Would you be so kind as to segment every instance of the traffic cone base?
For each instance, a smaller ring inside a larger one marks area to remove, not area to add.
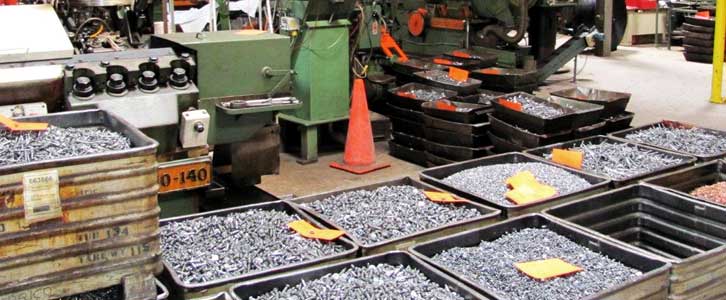
[[[348,130],[346,140],[345,151],[342,163],[334,162],[330,164],[330,167],[346,171],[358,175],[367,173],[384,168],[389,167],[391,164],[376,163],[375,158],[375,149],[366,98],[364,83],[362,79],[355,79],[353,89]]]

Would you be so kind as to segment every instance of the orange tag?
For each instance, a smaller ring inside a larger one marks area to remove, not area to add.
[[[483,74],[496,75],[502,74],[500,73],[502,72],[498,69],[490,68],[486,68],[488,69],[482,69],[477,72],[479,72]]]
[[[706,10],[704,11],[700,11],[696,13],[695,17],[701,19],[710,19],[710,11]]]
[[[304,220],[298,220],[288,223],[288,227],[304,237],[312,239],[316,239],[328,241],[336,240],[340,237],[345,234],[343,231],[328,229],[320,229],[315,227],[306,221]]]
[[[395,94],[401,97],[413,99],[416,99],[416,95],[412,93],[408,92],[406,92],[400,91]]]
[[[456,50],[452,52],[452,55],[456,57],[462,58],[466,58],[468,59],[472,57],[471,55],[463,51]]]
[[[508,191],[505,195],[508,199],[518,205],[521,205],[539,201],[542,200],[547,199],[556,195],[557,191],[554,187],[534,182],[535,183],[525,184],[520,186],[512,190]]]
[[[454,63],[450,60],[439,58],[434,58],[433,61],[434,63],[444,65],[454,65]]]
[[[501,105],[510,109],[513,110],[521,112],[522,110],[522,106],[521,104],[516,102],[510,101],[504,98],[500,98],[498,101]]]
[[[18,122],[12,119],[6,117],[0,114],[0,124],[7,128],[11,131],[43,131],[48,129],[48,124],[46,123],[22,122]]]
[[[453,67],[449,67],[449,77],[455,80],[462,82],[464,82],[468,80],[469,72],[465,70]]]
[[[432,202],[443,203],[458,203],[465,202],[461,199],[458,199],[451,194],[443,192],[425,191],[424,192],[424,193],[428,199],[432,201]]]
[[[581,169],[583,164],[584,156],[582,152],[562,149],[555,148],[552,152],[552,156],[551,160],[556,163],[577,169]]]
[[[457,107],[456,105],[452,104],[448,101],[440,100],[436,100],[434,103],[434,104],[437,109],[449,111],[456,111]]]
[[[538,183],[534,175],[529,171],[522,171],[508,178],[507,178],[506,182],[508,186],[514,189],[527,185],[530,185],[534,183]]]
[[[533,279],[541,281],[545,281],[551,279],[571,275],[578,272],[583,271],[583,269],[558,258],[518,263],[515,263],[515,267],[521,272]]]

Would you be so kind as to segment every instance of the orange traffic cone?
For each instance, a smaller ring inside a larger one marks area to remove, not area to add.
[[[377,164],[375,161],[375,149],[373,141],[373,137],[363,79],[355,79],[353,89],[348,129],[345,148],[343,163],[333,162],[329,166],[360,175],[384,168],[389,167],[391,164]]]

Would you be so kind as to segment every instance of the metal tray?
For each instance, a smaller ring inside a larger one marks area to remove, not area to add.
[[[179,277],[176,271],[171,268],[165,261],[163,261],[164,269],[161,279],[171,291],[173,299],[190,299],[207,296],[228,290],[232,285],[241,282],[287,272],[312,266],[332,263],[346,259],[355,257],[359,249],[354,243],[344,237],[334,242],[345,247],[346,251],[335,255],[266,270],[255,271],[238,276],[221,279],[203,283],[185,283]],[[226,215],[232,213],[238,213],[248,211],[254,209],[282,211],[287,213],[296,215],[303,219],[320,228],[327,228],[305,213],[294,206],[282,201],[274,201],[265,203],[243,206],[220,210],[165,219],[160,221],[160,228],[170,223],[205,217]]]
[[[479,299],[489,299],[478,293],[465,285],[460,283],[453,278],[437,270],[425,263],[421,260],[405,252],[396,251],[376,255],[352,260],[328,266],[305,270],[286,275],[282,275],[238,285],[230,289],[230,293],[235,300],[246,300],[252,297],[258,297],[275,289],[281,290],[287,286],[294,286],[305,282],[309,282],[330,274],[340,272],[352,266],[358,267],[376,264],[386,264],[406,266],[414,268],[422,273],[430,280],[443,287],[446,286],[463,297],[468,300]]]
[[[400,107],[392,103],[387,103],[387,110],[389,114],[389,117],[394,117],[400,119],[407,120],[413,122],[421,123],[425,120],[423,120],[424,113],[420,111]]]
[[[573,122],[576,116],[575,112],[571,109],[567,108],[551,103],[546,100],[527,93],[519,92],[503,95],[500,99],[522,94],[533,99],[533,101],[556,107],[563,109],[566,113],[563,115],[552,118],[546,119],[508,108],[500,104],[499,101],[493,101],[492,104],[494,108],[494,116],[499,119],[508,123],[538,134],[555,133],[568,130],[572,130],[573,126]]]
[[[451,270],[430,258],[445,250],[457,247],[471,247],[476,246],[482,241],[491,241],[511,232],[528,228],[545,228],[555,232],[578,244],[624,264],[629,267],[639,270],[643,273],[641,277],[610,288],[585,298],[589,300],[598,299],[664,299],[668,289],[667,281],[670,264],[635,251],[619,244],[581,230],[549,217],[539,214],[530,214],[485,227],[442,238],[412,247],[410,251],[416,256],[421,258],[426,262],[454,277],[484,294],[496,299],[509,299],[497,291],[483,288],[475,280],[470,280],[468,276]]]
[[[412,82],[388,90],[389,98],[388,96],[389,102],[395,105],[400,108],[404,108],[419,111],[421,111],[421,104],[430,101],[426,100],[410,98],[398,95],[399,92],[407,92],[418,89],[423,90],[436,91],[445,94],[445,99],[453,97],[457,95],[457,92],[450,90],[439,88],[424,84],[420,83]]]
[[[610,178],[600,174],[597,174],[587,170],[582,170],[582,172],[593,174],[610,179],[614,187],[619,187],[634,183],[646,178],[665,173],[691,165],[697,160],[694,157],[681,154],[652,147],[603,136],[595,136],[593,137],[565,142],[528,150],[524,152],[544,159],[544,156],[551,153],[553,149],[557,148],[562,149],[568,149],[579,145],[583,142],[589,142],[593,144],[599,144],[607,141],[613,143],[634,145],[635,146],[642,149],[646,149],[675,157],[685,159],[682,163],[666,167],[649,172],[631,176],[623,179],[618,179]]]
[[[605,134],[605,129],[607,124],[606,120],[602,122],[598,123],[588,126],[578,128],[572,131],[572,136],[575,139],[580,139]]]
[[[427,167],[433,167],[451,164],[456,162],[456,161],[441,157],[431,153],[427,152],[425,152],[426,157],[427,161]]]
[[[624,113],[631,96],[630,93],[617,92],[583,87],[576,87],[552,92],[551,95],[565,98],[604,106],[602,117],[605,118]]]
[[[510,141],[498,136],[492,132],[488,132],[487,135],[491,141],[494,147],[495,152],[498,153],[517,152],[521,152],[527,150],[528,148],[515,144]]]
[[[354,237],[350,237],[360,248],[362,256],[394,250],[404,250],[412,245],[433,239],[496,222],[500,213],[499,211],[477,203],[464,199],[465,202],[454,205],[459,205],[477,210],[481,213],[480,217],[444,225],[397,238],[390,239],[371,244],[365,244]],[[359,190],[374,190],[382,186],[405,185],[412,186],[422,190],[437,191],[441,191],[430,185],[419,182],[409,177],[401,178],[369,185],[330,192],[289,200],[289,202],[325,224],[340,230],[345,230],[318,212],[310,208],[305,206],[305,204],[347,192]]]
[[[392,140],[388,142],[389,148],[389,154],[394,157],[416,164],[422,166],[426,166],[426,159],[424,149],[417,149],[409,147],[399,144],[396,141]]]
[[[552,103],[558,104],[563,107],[569,108],[575,111],[575,115],[573,122],[573,128],[578,128],[595,124],[599,122],[604,109],[603,105],[594,104],[582,101],[569,99],[556,96],[550,96],[547,100]]]
[[[634,113],[627,111],[623,113],[610,118],[605,119],[606,123],[605,132],[610,133],[624,130],[629,129],[635,115]]]
[[[458,56],[452,55],[454,54],[450,52],[443,55],[448,58],[452,58],[470,60],[474,60],[478,61],[478,68],[485,68],[492,67],[496,65],[498,59],[498,55],[491,53],[482,53],[472,54],[472,58],[462,58]]]
[[[393,131],[404,133],[410,135],[421,138],[425,137],[425,127],[423,123],[419,123],[408,120],[395,117],[391,116],[389,119],[391,123]]]
[[[121,134],[129,139],[131,143],[131,148],[124,150],[110,151],[102,153],[75,157],[62,158],[2,166],[0,166],[0,176],[4,175],[27,172],[40,169],[53,168],[90,163],[96,163],[100,161],[118,159],[136,156],[151,155],[155,155],[158,142],[148,137],[133,126],[113,113],[101,110],[84,110],[80,111],[74,111],[55,113],[44,115],[13,118],[18,121],[29,122],[42,122],[59,127],[102,127]]]
[[[449,160],[458,161],[462,161],[487,156],[494,154],[491,151],[493,147],[489,146],[474,148],[458,146],[454,146],[437,143],[430,141],[425,141],[425,148],[426,152]]]
[[[715,205],[726,207],[725,205],[708,201],[691,195],[690,192],[697,188],[702,186],[714,184],[722,181],[726,181],[726,162],[721,160],[717,160],[687,168],[664,174],[659,176],[653,177],[643,181],[646,184],[655,186],[660,189],[664,189],[680,195]]]
[[[169,295],[169,292],[167,288],[157,279],[155,279],[156,288],[157,292],[157,296],[156,299],[159,300],[164,300],[168,299]]]
[[[503,92],[499,92],[480,88],[477,90],[477,94],[451,97],[451,100],[458,102],[472,103],[476,103],[485,105],[490,106],[492,101],[496,99],[500,96],[506,94]]]
[[[419,81],[432,86],[454,91],[461,95],[475,94],[477,90],[482,83],[481,81],[473,78],[468,78],[466,82],[456,85],[441,81],[430,79],[430,76],[437,76],[444,75],[448,76],[448,72],[440,70],[431,70],[427,71],[422,71],[414,73],[414,74]]]
[[[608,239],[619,242],[633,249],[672,263],[673,265],[670,277],[670,299],[707,299],[693,296],[701,294],[726,294],[726,208],[690,199],[677,194],[661,190],[651,186],[639,184],[622,188],[549,209],[545,213],[594,232]]]
[[[482,135],[489,131],[490,124],[488,122],[471,124],[454,122],[434,117],[427,115],[423,116],[425,126],[431,128],[443,130],[450,132],[451,134],[464,135]]]
[[[515,151],[520,151],[526,148],[534,148],[554,143],[561,142],[571,139],[571,131],[567,130],[558,133],[542,134],[533,133],[515,126],[507,123],[491,115],[489,117],[491,125],[491,132],[498,137],[506,137],[506,140],[511,144],[521,147],[520,149],[512,149]]]
[[[482,87],[487,89],[498,90],[504,87],[515,87],[536,84],[536,71],[527,71],[523,69],[515,69],[505,68],[492,67],[474,71],[470,73],[471,77],[481,80],[483,82]]]
[[[420,174],[421,180],[428,183],[476,202],[482,203],[488,206],[497,208],[501,211],[504,218],[516,216],[534,212],[538,212],[545,208],[550,207],[578,198],[588,195],[607,190],[609,180],[603,178],[588,174],[569,168],[560,166],[536,157],[520,153],[506,153],[487,157],[424,170]],[[559,167],[579,176],[592,184],[590,188],[578,192],[556,196],[540,201],[523,205],[503,205],[468,192],[454,187],[444,182],[443,179],[453,174],[464,170],[482,166],[511,163],[526,163],[528,162],[536,162]]]
[[[491,145],[491,142],[486,134],[476,135],[456,134],[452,132],[435,128],[428,127],[424,127],[425,138],[429,141],[449,145],[475,148],[484,146]]]
[[[715,18],[703,19],[705,18],[700,18],[693,16],[686,16],[685,19],[685,23],[701,26],[707,27],[711,27],[711,28],[715,27]]]
[[[394,131],[392,133],[393,141],[399,145],[411,148],[420,150],[425,149],[425,145],[426,139],[421,138],[403,133]]]
[[[726,132],[712,129],[704,128],[676,121],[664,121],[659,122],[611,133],[610,136],[623,139],[635,143],[643,144],[654,147],[687,155],[696,157],[701,161],[708,161],[726,157],[726,152],[710,155],[699,155],[691,153],[687,153],[682,151],[670,149],[661,146],[638,142],[633,140],[629,140],[625,137],[629,134],[659,126],[674,128],[699,128],[711,134],[722,137],[726,142]]]
[[[491,105],[472,103],[458,102],[446,100],[437,100],[442,101],[447,104],[453,105],[457,108],[453,110],[442,109],[437,106],[437,102],[427,102],[421,105],[423,111],[425,115],[452,122],[467,124],[473,124],[487,122],[488,120],[488,113],[492,111]]]
[[[448,60],[452,62],[452,64],[439,64],[448,67],[454,67],[463,69],[468,70],[478,69],[490,66],[489,63],[479,59],[468,58],[464,58],[452,55],[447,53],[436,57],[433,59],[441,59]]]

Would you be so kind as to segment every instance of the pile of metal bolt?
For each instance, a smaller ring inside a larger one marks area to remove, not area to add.
[[[344,246],[304,238],[288,228],[287,224],[300,218],[281,211],[273,211],[253,209],[242,213],[233,213],[222,216],[210,216],[169,223],[161,227],[162,258],[177,274],[184,283],[202,283],[225,278],[233,277],[256,271],[266,270],[329,256],[345,251]]]
[[[123,300],[123,292],[121,286],[118,285],[107,288],[97,290],[76,295],[64,297],[58,300]]]
[[[13,132],[5,130],[0,131],[0,166],[63,158],[77,157],[119,150],[129,149],[131,145],[129,139],[121,134],[102,128],[93,127],[85,128],[63,128],[50,126],[46,131],[22,132]]]
[[[450,77],[449,77],[448,73],[444,72],[427,72],[425,78],[429,80],[448,85],[455,86],[463,86],[469,84],[467,81],[462,81],[456,80]]]
[[[258,297],[250,297],[249,300],[297,299],[427,299],[452,300],[463,300],[464,298],[453,291],[447,286],[442,287],[431,281],[420,271],[408,266],[397,266],[386,264],[378,264],[359,267],[353,266],[337,273],[327,274],[318,279],[292,286],[285,286],[282,290],[276,289]]]
[[[371,191],[365,190],[359,190],[338,194],[325,199],[306,204],[306,206],[314,210],[330,221],[343,228],[346,233],[365,244],[371,244],[401,237],[456,222],[472,219],[481,216],[478,210],[450,204],[439,204],[428,200],[422,191],[412,186],[384,186]]]
[[[461,171],[444,178],[443,182],[461,190],[502,205],[513,205],[507,200],[505,195],[508,190],[506,183],[506,179],[520,172],[527,171],[532,172],[541,183],[551,186],[557,189],[559,195],[574,193],[588,188],[592,186],[588,181],[580,177],[561,168],[541,163],[511,163],[507,164],[499,164],[482,166]]]
[[[553,104],[549,103],[545,101],[540,102],[540,101],[533,100],[533,96],[521,93],[516,94],[508,96],[505,99],[509,101],[521,104],[522,108],[522,112],[531,115],[541,118],[545,119],[549,119],[561,116],[567,113],[565,110]]]
[[[726,181],[722,181],[715,184],[700,187],[692,191],[690,194],[695,197],[719,204],[726,205]]]
[[[493,241],[482,241],[478,246],[450,248],[434,256],[433,260],[477,283],[483,288],[496,292],[510,299],[519,300],[537,299],[558,300],[580,299],[623,283],[642,275],[640,271],[626,266],[619,262],[581,246],[548,229],[529,228],[504,235]],[[513,264],[517,263],[546,259],[559,258],[584,270],[571,275],[544,281],[535,280],[518,271]]]
[[[621,180],[655,171],[664,168],[682,163],[683,159],[659,152],[629,144],[621,143],[604,142],[596,144],[582,142],[579,146],[571,148],[571,150],[582,152],[584,156],[582,168],[583,170],[608,177],[617,180]],[[551,153],[544,156],[549,159],[551,158]]]
[[[628,134],[624,138],[646,144],[653,145],[663,148],[695,155],[714,155],[726,153],[726,136],[716,134],[700,128],[678,128],[659,125],[653,127]]]

